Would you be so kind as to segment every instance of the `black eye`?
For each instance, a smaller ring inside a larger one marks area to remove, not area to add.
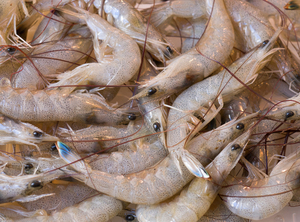
[[[15,53],[16,49],[12,47],[10,47],[6,49],[6,52],[10,54],[11,55]]]
[[[243,123],[239,123],[236,125],[236,129],[240,130],[244,129],[244,124]]]
[[[136,119],[136,115],[134,114],[129,114],[128,117],[129,120],[135,120]]]
[[[287,111],[285,115],[285,118],[288,118],[294,116],[294,112],[292,111]]]
[[[233,146],[232,144],[231,150],[236,150],[242,147],[239,146],[241,145],[235,144]]]
[[[127,220],[125,221],[131,221],[135,220],[135,217],[133,215],[129,214],[130,215],[127,215],[125,219]]]
[[[154,88],[150,88],[148,91],[148,96],[150,96],[156,93],[157,91],[158,90]]]
[[[28,170],[34,167],[33,166],[31,163],[27,163],[26,165],[25,163],[25,167],[24,165],[25,170]]]
[[[267,45],[269,42],[269,40],[265,40],[262,44],[263,47]]]
[[[35,180],[31,182],[30,186],[33,187],[40,187],[41,186],[41,182],[37,180]]]
[[[172,51],[171,47],[167,46],[166,49],[170,52],[168,53],[173,54],[173,49]]]
[[[157,133],[159,131],[161,126],[160,123],[156,122],[153,124],[154,131],[155,130]]]
[[[56,145],[53,143],[51,146],[51,151],[53,151],[57,150]]]
[[[41,137],[43,133],[42,132],[34,131],[33,134],[33,136],[39,138],[37,137]]]

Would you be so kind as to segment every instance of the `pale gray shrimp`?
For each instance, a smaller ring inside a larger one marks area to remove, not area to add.
[[[27,195],[31,194],[34,190],[42,188],[43,185],[50,182],[55,179],[62,175],[59,171],[55,171],[51,173],[33,175],[13,176],[8,176],[4,174],[0,174],[0,201],[1,203],[15,200],[16,201],[29,201],[38,199],[46,195],[37,195],[29,196]]]
[[[216,0],[214,5],[214,0],[206,0],[207,18],[211,13],[211,18],[205,32],[194,48],[187,52],[170,61],[170,64],[156,77],[146,83],[147,84],[142,85],[143,89],[141,92],[131,98],[132,99],[137,99],[141,97],[148,97],[153,99],[164,98],[167,96],[186,88],[194,83],[199,81],[208,76],[220,66],[218,63],[223,63],[227,58],[229,56],[234,44],[234,33],[232,25],[223,2],[223,0]]]
[[[245,146],[250,135],[250,130],[227,145],[221,152],[206,168],[206,170],[212,179],[208,180],[203,178],[195,178],[187,187],[182,190],[180,194],[170,201],[155,205],[138,206],[137,213],[138,220],[142,222],[148,222],[153,221],[157,222],[164,221],[176,221],[197,222],[206,212],[210,207],[221,188],[222,183],[237,163],[242,155]]]
[[[155,5],[151,16],[151,20],[150,20],[155,27],[157,27],[171,19],[174,16],[178,17],[194,19],[204,17],[206,16],[206,9],[205,1],[203,0],[172,0],[174,1],[169,1],[161,4]],[[144,14],[150,14],[151,9],[153,8],[149,8],[143,11]]]
[[[97,194],[97,191],[81,183],[77,182],[70,182],[67,184],[58,184],[48,183],[41,189],[34,191],[33,194],[38,195],[49,193],[53,193],[56,195],[49,196],[33,201],[21,203],[19,204],[24,207],[29,211],[35,211],[41,209],[45,210],[49,214],[54,211],[59,211],[67,207],[73,206],[73,205],[78,203],[95,194]]]
[[[87,53],[90,51],[92,44],[91,39],[89,39],[90,35],[91,35],[89,31],[86,27],[83,27],[75,30],[71,30],[66,37],[61,40],[54,43],[53,42],[37,45],[32,53],[28,55],[30,59],[28,59],[22,65],[12,79],[12,84],[13,88],[27,88],[31,90],[42,89],[44,88],[45,84],[50,77],[57,73],[63,72],[70,67],[72,63],[75,63]]]
[[[167,122],[169,131],[168,131],[167,136],[168,146],[170,150],[178,151],[184,148],[185,139],[188,134],[188,127],[187,123],[191,120],[191,115],[187,115],[187,113],[194,114],[198,114],[200,108],[208,105],[208,101],[212,101],[219,96],[224,97],[225,101],[229,99],[232,96],[238,93],[244,86],[234,78],[227,70],[224,70],[219,73],[200,82],[192,86],[183,92],[177,97],[172,106],[173,106],[169,113]],[[266,63],[268,59],[277,49],[274,49],[269,52],[278,36],[281,30],[278,30],[269,42],[267,41],[232,64],[228,69],[230,72],[234,73],[235,77],[245,84],[248,84],[256,78],[257,74],[256,74]]]
[[[286,158],[282,160],[275,166],[270,175],[263,179],[259,180],[253,181],[251,185],[246,186],[244,185],[232,184],[221,189],[220,196],[230,211],[244,218],[247,218],[253,220],[258,220],[266,218],[278,212],[286,206],[293,196],[293,189],[299,188],[299,152],[294,152]]]
[[[172,196],[182,189],[194,177],[184,165],[174,152],[171,152],[165,159],[151,168],[138,173],[121,176],[122,175],[114,175],[94,170],[88,175],[86,175],[85,169],[80,166],[72,164],[71,166],[76,168],[76,170],[84,174],[74,175],[74,178],[85,181],[86,184],[93,188],[95,188],[93,184],[95,184],[97,190],[116,197],[125,201],[141,204],[152,204],[160,202]],[[207,164],[219,153],[226,143],[240,135],[250,127],[251,117],[255,118],[256,114],[254,114],[240,120],[227,124],[211,133],[209,133],[194,139],[202,142],[191,142],[191,149],[187,148],[187,150],[191,151],[200,162]],[[70,149],[58,141],[57,145],[61,156],[69,163],[70,163],[78,159]],[[197,138],[202,138],[202,140]]]
[[[39,216],[35,215],[29,218],[22,219],[18,220],[13,220],[20,222],[40,222],[38,221],[49,222],[55,221],[60,222],[96,222],[94,221],[101,222],[105,222],[117,215],[121,211],[123,207],[122,202],[111,197],[104,195],[99,195],[89,198],[82,202],[73,206],[68,207],[60,211],[53,212],[48,216],[44,210],[44,216]],[[10,222],[14,221],[7,218],[6,221]]]
[[[39,143],[46,141],[57,141],[58,139],[57,137],[49,135],[43,132],[38,128],[29,123],[25,123],[18,121],[14,120],[4,116],[0,116],[0,145],[9,144],[7,143],[20,144],[24,144],[31,145],[36,147],[38,147],[34,144]]]
[[[49,86],[51,87],[55,87],[63,85],[94,84],[92,85],[119,85],[124,83],[131,79],[138,70],[141,62],[140,50],[136,42],[129,36],[118,29],[113,27],[98,15],[90,13],[79,8],[76,8],[81,14],[66,10],[61,9],[64,13],[72,15],[82,20],[86,23],[94,37],[93,40],[95,53],[98,63],[85,64],[78,67],[71,71],[63,73],[57,76],[60,81]],[[105,52],[108,45],[111,49],[111,55],[105,55]],[[64,89],[70,92],[75,88],[71,88]],[[99,46],[99,40],[102,40],[102,44]]]
[[[166,58],[169,59],[174,57],[178,55],[175,50],[164,38],[151,24],[147,24],[147,19],[144,18],[140,12],[127,2],[123,0],[105,0],[104,5],[104,11],[109,15],[108,19],[113,25],[127,34],[137,41],[137,42],[143,49],[145,41],[147,35],[146,50],[158,60],[164,63]],[[99,10],[99,16],[101,13],[102,0],[95,0],[94,4]]]
[[[44,91],[45,90],[30,91],[26,89],[12,89],[9,79],[3,78],[0,81],[0,87],[1,91],[0,98],[1,99],[0,112],[9,117],[23,121],[33,121],[37,122],[54,121],[69,121],[91,123],[121,123],[128,122],[127,116],[124,112],[112,109],[100,96],[86,93],[72,93],[69,95],[62,94],[61,89]]]

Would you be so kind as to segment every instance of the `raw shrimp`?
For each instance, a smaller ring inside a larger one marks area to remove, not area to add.
[[[46,195],[38,196],[35,195],[31,196],[26,196],[33,192],[34,190],[42,188],[43,185],[50,182],[58,177],[62,174],[58,171],[54,171],[54,172],[43,174],[32,175],[14,176],[8,176],[4,174],[0,174],[0,201],[1,203],[14,200],[19,201],[29,201],[38,199],[44,196]]]
[[[169,149],[177,151],[183,149],[186,136],[188,135],[188,126],[187,124],[191,117],[187,112],[193,114],[199,112],[199,108],[207,106],[208,101],[212,101],[219,96],[224,97],[225,101],[235,94],[237,94],[244,86],[232,76],[227,70],[224,70],[219,73],[200,82],[190,87],[179,95],[173,103],[173,109],[170,110],[167,123],[169,131],[168,130],[167,137],[168,145]],[[256,78],[257,74],[256,74],[266,63],[268,59],[277,49],[274,49],[269,52],[278,36],[281,30],[278,30],[269,42],[267,41],[232,64],[228,69],[230,72],[234,73],[235,77],[245,84],[248,84]]]
[[[27,88],[31,90],[43,89],[47,78],[47,76],[49,80],[49,75],[58,73],[64,71],[70,67],[72,63],[75,63],[87,53],[89,52],[92,45],[91,39],[89,39],[90,35],[91,35],[89,31],[86,27],[83,27],[78,29],[70,31],[65,38],[60,41],[58,41],[54,44],[50,42],[50,44],[47,43],[36,46],[33,52],[29,55],[29,59],[22,65],[14,76],[13,75],[12,84],[13,88]]]
[[[205,32],[194,48],[178,57],[170,61],[170,64],[156,77],[141,86],[145,87],[141,92],[131,98],[132,99],[137,99],[141,97],[148,97],[153,99],[164,98],[167,96],[186,88],[194,83],[199,81],[208,76],[220,66],[216,61],[223,63],[227,58],[229,56],[234,44],[234,34],[231,22],[224,5],[223,0],[206,0],[206,4],[207,16],[211,14],[211,18]]]
[[[37,122],[54,121],[69,121],[91,123],[121,123],[128,122],[127,116],[121,111],[115,110],[108,105],[102,98],[96,95],[85,93],[73,93],[69,95],[62,94],[61,89],[44,91],[45,90],[30,91],[26,89],[12,89],[9,79],[3,78],[0,81],[0,86],[1,92],[0,97],[1,101],[0,106],[0,112],[6,116],[24,121],[33,121]]]
[[[206,9],[205,1],[203,0],[172,0],[174,1],[169,1],[161,4],[155,5],[151,16],[151,23],[156,27],[157,27],[171,19],[174,16],[178,17],[194,19],[204,17],[206,16]],[[150,8],[142,11],[145,14],[150,14],[152,8]]]
[[[247,218],[253,220],[258,220],[266,218],[278,212],[286,206],[293,196],[293,189],[299,188],[299,152],[295,152],[286,158],[280,161],[273,169],[269,177],[268,176],[264,179],[253,181],[251,185],[247,186],[235,184],[230,185],[221,189],[220,196],[228,208],[234,213],[244,218]]]
[[[18,23],[20,23],[23,18],[24,18],[26,14],[28,17],[28,12],[24,0],[2,0],[0,4],[0,45],[5,45],[10,44],[10,41],[8,36]]]
[[[35,143],[40,143],[44,141],[57,141],[58,139],[57,137],[49,135],[43,132],[38,128],[29,123],[25,123],[18,121],[14,120],[4,116],[0,116],[0,144],[2,145],[10,143],[19,144],[24,144],[36,146]]]
[[[250,135],[250,130],[227,145],[221,152],[206,168],[206,170],[212,178],[209,180],[202,178],[196,178],[173,199],[169,202],[148,206],[138,206],[137,211],[137,216],[139,221],[144,222],[157,221],[155,222],[164,221],[177,221],[196,222],[205,214],[216,197],[221,187],[222,183],[237,163],[242,155],[245,146]]]
[[[105,222],[117,215],[121,211],[123,207],[121,201],[115,199],[111,197],[104,195],[97,196],[89,198],[82,202],[73,206],[68,207],[62,210],[57,212],[53,212],[48,216],[34,216],[30,218],[20,219],[22,220],[13,220],[20,222],[37,222],[41,221],[46,222],[46,221],[53,222],[51,221],[64,222],[96,222],[94,221],[101,222]],[[12,222],[8,217],[6,222]]]
[[[147,19],[144,18],[140,12],[124,0],[105,0],[104,5],[104,10],[109,16],[108,21],[112,20],[113,25],[127,34],[137,41],[137,42],[143,49],[146,40],[146,50],[158,60],[165,63],[165,59],[169,59],[174,57],[178,55],[174,48],[165,40],[161,33],[158,32],[151,24],[147,24]],[[99,16],[101,13],[102,0],[95,0],[94,4],[99,10]]]
[[[83,20],[87,25],[94,36],[93,40],[95,53],[98,63],[85,64],[78,67],[72,71],[66,72],[58,75],[59,82],[49,85],[53,87],[64,85],[92,84],[97,85],[119,85],[124,83],[131,79],[138,70],[141,62],[139,47],[133,39],[125,34],[121,31],[113,27],[107,22],[99,16],[95,14],[91,14],[87,11],[76,8],[81,14],[66,10],[63,11]],[[112,56],[104,55],[108,45],[111,49]],[[74,88],[68,88],[67,91],[70,92]],[[101,45],[99,45],[99,40],[103,41]]]
[[[87,175],[85,171],[85,164],[81,170],[80,166],[72,164],[71,166],[76,168],[76,170],[84,174],[74,175],[74,178],[85,181],[86,184],[95,189],[94,184],[98,191],[106,193],[124,201],[142,204],[152,204],[160,202],[172,196],[183,188],[188,182],[192,180],[194,176],[189,172],[180,159],[178,160],[174,152],[171,152],[165,159],[151,168],[135,174],[131,174],[123,176],[113,175],[94,170]],[[237,121],[230,123],[211,134],[212,136],[208,141],[201,143],[196,147],[191,144],[191,149],[200,162],[208,163],[219,153],[226,143],[240,135],[249,128],[250,124],[249,118],[255,118],[256,114],[254,114]],[[70,149],[58,142],[58,149],[63,159],[70,163],[78,159]],[[224,135],[222,133],[224,129]]]

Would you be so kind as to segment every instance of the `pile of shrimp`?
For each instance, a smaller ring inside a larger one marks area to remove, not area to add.
[[[239,221],[261,220],[274,217],[287,206],[298,206],[300,202],[300,133],[300,0],[274,0],[50,0],[1,0],[0,7],[0,221],[83,221],[100,222],[121,220],[146,222]]]

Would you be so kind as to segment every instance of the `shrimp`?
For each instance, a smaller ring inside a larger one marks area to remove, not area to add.
[[[140,51],[138,46],[134,40],[116,28],[113,27],[107,22],[99,16],[95,14],[91,14],[87,11],[76,8],[81,14],[75,13],[64,9],[63,12],[68,13],[83,20],[87,25],[94,36],[93,40],[95,53],[98,63],[84,64],[71,71],[63,73],[57,76],[60,81],[49,86],[54,87],[64,85],[91,84],[102,85],[117,85],[125,83],[132,78],[134,74],[138,71],[141,61]],[[111,48],[112,56],[104,55],[107,45]],[[74,89],[72,88],[67,88],[68,93]],[[103,41],[101,45],[99,45],[99,40]]]
[[[40,143],[46,141],[57,141],[58,139],[57,137],[49,135],[43,132],[38,128],[28,123],[23,123],[19,121],[14,120],[4,116],[0,116],[0,145],[8,144],[9,143],[20,144],[24,144],[36,146],[35,143]]]
[[[198,221],[207,211],[217,195],[222,183],[237,163],[242,155],[245,146],[250,135],[250,130],[227,145],[221,152],[206,168],[206,170],[212,178],[209,180],[202,178],[195,178],[190,184],[190,185],[183,189],[180,194],[170,201],[156,205],[146,206],[137,206],[137,217],[140,222],[158,221],[185,221],[189,222]]]
[[[169,130],[167,134],[167,138],[169,150],[179,151],[183,149],[186,136],[188,135],[188,128],[187,124],[191,117],[190,115],[186,115],[186,111],[192,114],[199,112],[199,108],[207,105],[208,101],[213,101],[216,97],[220,96],[225,98],[225,102],[231,96],[238,93],[242,88],[243,85],[234,78],[232,76],[227,70],[224,70],[219,73],[196,84],[190,87],[179,95],[174,102],[168,116],[167,125]],[[232,64],[228,69],[243,83],[248,84],[257,77],[256,73],[266,64],[268,57],[274,53],[277,49],[270,50],[278,36],[281,30],[278,30],[271,39],[247,54]]]
[[[124,0],[105,0],[104,5],[104,11],[109,15],[108,20],[112,20],[113,25],[137,41],[138,44],[143,48],[145,43],[145,39],[147,39],[146,44],[146,50],[158,60],[165,63],[165,59],[169,59],[174,57],[178,55],[176,51],[164,38],[151,24],[147,24],[147,20],[144,18],[140,12]],[[95,0],[94,3],[95,7],[99,9],[99,15],[101,14],[102,0]]]
[[[206,0],[206,10],[212,15],[205,32],[194,48],[178,57],[170,61],[170,64],[156,77],[146,83],[147,84],[142,85],[143,89],[141,92],[131,98],[132,99],[137,99],[143,97],[148,97],[153,99],[164,98],[167,96],[186,88],[194,83],[199,81],[208,76],[220,66],[216,61],[223,63],[230,54],[233,47],[234,39],[234,34],[231,22],[224,5],[223,0]]]
[[[83,181],[89,186],[114,197],[129,202],[140,204],[153,204],[158,203],[171,197],[183,188],[188,182],[192,180],[194,176],[188,170],[180,159],[178,160],[175,153],[171,152],[165,159],[151,168],[134,174],[124,175],[114,175],[94,170],[89,170],[90,174],[86,174],[85,164],[82,169],[79,165],[69,165],[74,168],[79,172],[83,174],[73,175],[74,178]],[[211,138],[206,143],[204,138],[198,145],[197,147],[191,147],[191,149],[200,162],[208,163],[219,153],[226,143],[240,135],[251,126],[249,119],[254,118],[256,114],[255,114],[230,124],[230,123],[211,134]],[[56,143],[61,156],[66,162],[71,163],[79,158],[67,147],[59,142]]]
[[[206,12],[205,10],[206,6],[204,0],[172,0],[174,1],[169,1],[161,4],[155,5],[151,16],[151,23],[156,27],[160,26],[161,25],[169,20],[174,16],[183,18],[187,18],[194,19],[204,17],[206,16]],[[150,10],[152,10],[152,8],[147,8],[149,9],[143,10],[143,14],[150,14]]]
[[[12,84],[13,88],[27,88],[31,90],[42,89],[44,84],[43,79],[46,83],[47,76],[49,80],[50,74],[55,74],[59,72],[63,72],[70,67],[70,63],[74,63],[84,56],[84,54],[89,52],[92,44],[91,40],[89,39],[90,33],[87,28],[80,28],[75,30],[71,30],[63,40],[59,41],[54,44],[47,44],[38,45],[34,50],[29,57],[32,57],[25,62],[19,69],[12,79]]]
[[[52,222],[50,221],[65,222],[83,222],[81,221],[90,222],[105,222],[117,215],[121,211],[123,207],[121,201],[115,199],[111,197],[104,195],[99,195],[89,198],[82,202],[73,206],[68,207],[62,210],[57,212],[53,212],[48,216],[35,216],[28,218],[17,220],[13,220],[20,222],[36,222],[43,221],[43,222],[47,221]],[[7,219],[8,222],[13,221],[8,218]]]
[[[23,202],[35,200],[44,196],[46,195],[37,196],[33,195],[34,196],[26,196],[30,194],[34,191],[34,190],[42,188],[44,184],[48,183],[57,178],[61,175],[61,173],[57,171],[55,171],[51,173],[32,175],[14,176],[8,176],[4,174],[0,174],[0,201],[1,203],[14,200],[17,201],[25,201]]]
[[[299,188],[299,152],[295,152],[281,161],[275,166],[270,175],[261,180],[255,181],[249,186],[234,184],[228,186],[221,189],[220,196],[230,211],[244,218],[247,218],[253,220],[258,220],[266,218],[280,211],[290,201],[293,196],[293,189]]]
[[[91,123],[121,123],[128,122],[127,115],[124,116],[124,112],[116,111],[103,101],[103,99],[96,95],[85,93],[74,93],[67,95],[62,94],[61,89],[44,91],[45,90],[30,91],[26,89],[12,89],[9,79],[3,78],[0,81],[0,87],[1,91],[0,98],[1,99],[0,112],[5,115],[11,118],[18,119],[22,121],[33,121],[37,122],[39,121],[43,122],[48,121],[69,121]]]

